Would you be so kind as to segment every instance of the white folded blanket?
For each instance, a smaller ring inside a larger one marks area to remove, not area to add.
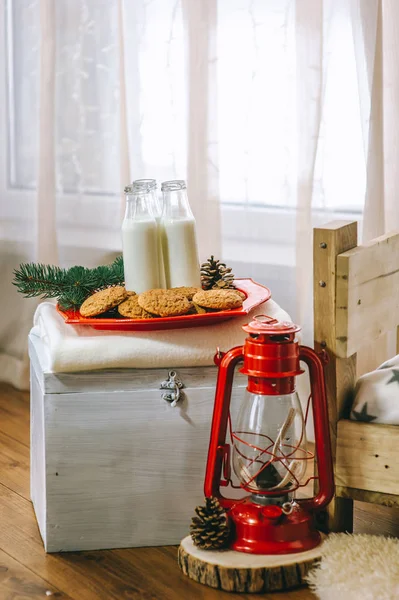
[[[30,334],[40,336],[46,348],[49,370],[53,372],[70,372],[116,368],[152,368],[202,366],[213,365],[213,359],[217,345],[223,352],[243,343],[246,335],[241,327],[257,314],[266,314],[279,320],[290,320],[289,316],[274,300],[269,300],[245,316],[232,319],[216,325],[183,329],[145,332],[124,332],[100,331],[87,326],[68,325],[57,312],[54,304],[47,302],[40,304],[34,316],[34,326]]]

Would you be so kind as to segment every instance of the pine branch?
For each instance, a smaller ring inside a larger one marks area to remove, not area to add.
[[[18,291],[26,297],[40,296],[47,298],[57,297],[64,290],[69,286],[65,280],[66,270],[55,266],[40,264],[29,263],[20,265],[19,269],[14,270],[14,279],[12,283],[17,287]]]
[[[120,255],[114,261],[110,267],[115,276],[122,285],[124,285],[124,266],[123,257],[124,256]]]
[[[98,267],[91,269],[80,266],[75,266],[69,269],[64,269],[55,266],[31,263],[21,264],[19,268],[14,271],[14,278],[12,282],[25,297],[39,296],[43,298],[58,298],[59,304],[64,308],[75,308],[80,306],[86,298],[96,291],[114,285],[124,285],[123,257],[119,256],[111,265]]]

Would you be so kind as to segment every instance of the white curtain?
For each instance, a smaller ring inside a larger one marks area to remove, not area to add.
[[[312,226],[344,213],[361,216],[366,197],[365,231],[373,235],[399,219],[395,199],[399,143],[399,128],[395,112],[399,90],[399,76],[396,69],[398,8],[395,0],[87,0],[0,0],[0,75],[1,79],[0,134],[5,152],[0,162],[1,236],[1,274],[5,288],[0,324],[0,377],[18,386],[27,386],[26,337],[36,302],[21,299],[11,285],[12,271],[21,261],[95,265],[109,260],[121,251],[119,231],[123,206],[122,186],[135,178],[187,178],[190,201],[197,219],[201,259],[215,253],[231,263],[239,276],[252,276],[271,286],[275,296],[305,328],[305,341],[312,342],[311,245]],[[380,224],[375,232],[367,223]]]
[[[368,71],[368,78],[371,83],[369,100],[370,104],[368,138],[367,169],[367,190],[364,211],[363,240],[365,242],[391,231],[399,231],[399,203],[398,199],[399,181],[399,117],[398,113],[399,101],[399,75],[398,71],[399,45],[399,4],[393,0],[382,0],[378,3],[377,10],[363,10],[362,19],[363,26],[370,34],[371,24],[375,22],[375,51],[374,60],[369,60]],[[368,348],[358,354],[357,370],[359,375],[373,370],[388,358],[396,354],[396,330],[383,336],[373,344],[372,348]]]

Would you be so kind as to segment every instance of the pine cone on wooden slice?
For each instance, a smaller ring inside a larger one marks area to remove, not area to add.
[[[226,264],[216,260],[212,254],[211,256],[206,262],[201,265],[201,281],[203,290],[214,289],[225,289],[232,288],[233,286],[234,275],[231,268],[226,266]]]
[[[220,504],[217,498],[205,498],[205,506],[198,506],[195,510],[197,516],[192,518],[192,522],[190,526],[190,534],[195,545],[200,548],[206,550],[227,548],[230,537],[230,525],[226,512]]]

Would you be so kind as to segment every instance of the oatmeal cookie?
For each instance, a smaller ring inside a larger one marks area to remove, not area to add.
[[[197,292],[201,291],[201,289],[196,287],[191,287],[183,286],[181,287],[177,287],[171,288],[170,292],[171,291],[175,292],[184,296],[189,300],[192,300],[192,298]]]
[[[204,290],[194,295],[193,299],[193,303],[197,304],[202,307],[207,309],[224,310],[232,309],[241,307],[243,303],[242,299],[234,290]]]
[[[129,297],[123,302],[118,306],[118,310],[119,314],[125,317],[136,319],[142,319],[151,318],[154,316],[149,313],[139,306],[138,301],[138,296],[134,295]]]
[[[87,298],[80,307],[80,312],[83,317],[92,317],[103,313],[117,306],[127,298],[127,293],[124,287],[120,286],[113,286],[115,287],[110,287],[95,293]]]
[[[243,292],[237,289],[235,289],[230,291],[234,291],[237,294],[244,300],[247,298],[247,295]]]
[[[138,295],[138,303],[140,307],[152,314],[164,317],[181,315],[189,313],[190,308],[190,303],[186,297],[171,290],[157,289],[153,289]]]

